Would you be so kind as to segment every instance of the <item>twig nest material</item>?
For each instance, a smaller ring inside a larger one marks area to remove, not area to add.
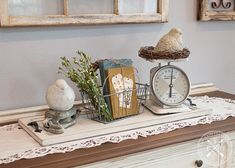
[[[189,57],[190,53],[190,51],[188,49],[184,48],[182,49],[184,50],[173,52],[164,51],[156,52],[154,47],[151,46],[147,46],[145,47],[140,48],[139,52],[139,56],[142,58],[146,58],[144,59],[151,61],[151,60],[166,59],[184,59]]]
[[[66,81],[62,79],[58,79],[55,83],[48,88],[46,95],[46,100],[48,105],[51,109],[61,111],[65,111],[69,110],[73,107],[75,98],[75,94],[72,88],[68,85]]]

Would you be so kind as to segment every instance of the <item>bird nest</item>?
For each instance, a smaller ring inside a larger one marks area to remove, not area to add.
[[[181,51],[173,52],[156,52],[154,51],[154,47],[150,46],[148,46],[140,48],[139,52],[139,56],[148,60],[151,60],[156,59],[154,60],[163,59],[184,59],[189,57],[190,53],[190,51],[189,50],[185,48]]]

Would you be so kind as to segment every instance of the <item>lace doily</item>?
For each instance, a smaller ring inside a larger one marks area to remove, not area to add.
[[[200,106],[209,108],[213,109],[212,115],[195,118],[153,126],[134,130],[122,132],[117,133],[103,136],[69,142],[45,147],[42,147],[27,134],[24,130],[20,128],[18,124],[13,124],[1,127],[0,128],[0,150],[1,148],[0,157],[0,164],[13,162],[17,160],[24,159],[28,159],[45,156],[45,155],[57,153],[64,153],[73,151],[77,149],[95,147],[107,142],[118,143],[130,139],[136,139],[139,137],[145,137],[169,132],[179,128],[183,128],[189,126],[194,126],[200,124],[206,124],[211,122],[224,120],[229,117],[235,117],[235,100],[226,99],[218,98],[210,98],[206,96],[202,97],[192,97],[193,102]]]

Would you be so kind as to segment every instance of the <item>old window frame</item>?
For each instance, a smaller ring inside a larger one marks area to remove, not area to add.
[[[235,8],[234,11],[219,11],[216,9],[209,11],[208,12],[209,6],[208,0],[199,0],[199,12],[198,19],[201,21],[224,21],[230,21],[235,20]],[[223,5],[226,6],[226,2],[223,0],[218,1]]]
[[[51,26],[74,25],[87,25],[108,24],[112,24],[135,23],[161,23],[168,22],[168,18],[169,0],[156,0],[158,4],[156,14],[119,14],[118,9],[119,0],[114,0],[114,14],[93,14],[73,15],[69,15],[69,6],[68,4],[70,0],[64,0],[64,11],[63,15],[53,15],[31,16],[10,16],[8,13],[9,4],[8,6],[8,0],[1,0],[0,5],[0,27],[11,27],[34,26]]]

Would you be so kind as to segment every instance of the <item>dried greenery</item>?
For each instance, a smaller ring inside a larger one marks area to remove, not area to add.
[[[68,78],[75,83],[76,83],[77,87],[81,89],[81,91],[88,95],[88,97],[95,108],[100,114],[103,119],[107,121],[109,121],[113,120],[113,118],[110,112],[102,94],[98,84],[97,79],[98,78],[92,65],[90,56],[89,56],[83,52],[79,51],[77,53],[79,57],[80,58],[74,57],[73,57],[71,61],[65,57],[61,57],[61,67],[59,67],[59,73],[62,73]]]

